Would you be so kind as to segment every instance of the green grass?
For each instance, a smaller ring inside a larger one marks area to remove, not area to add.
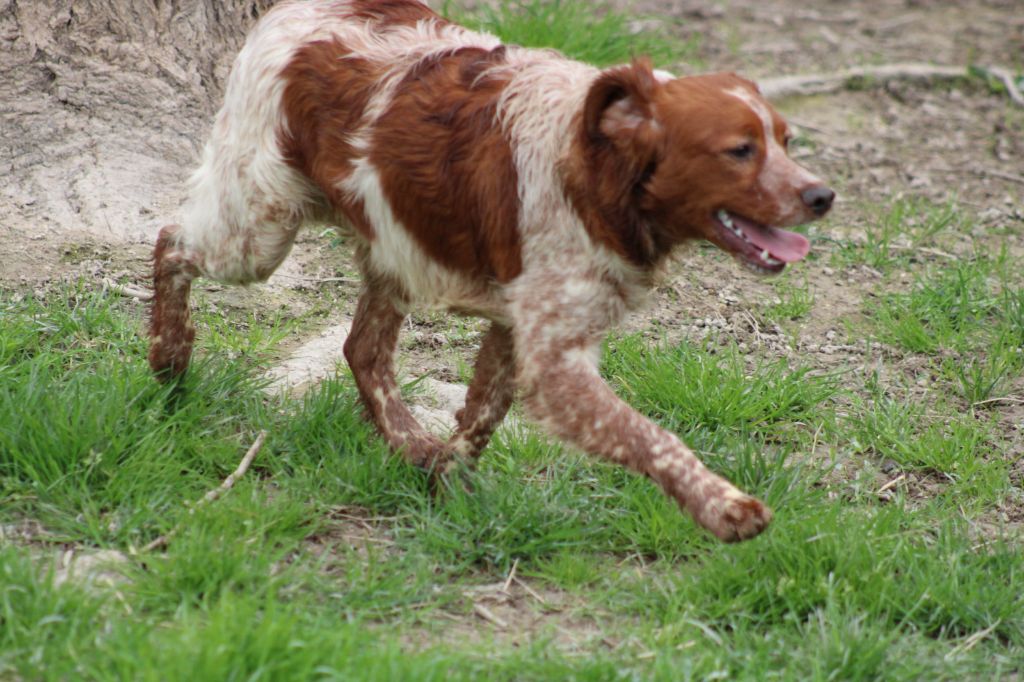
[[[605,370],[628,402],[665,423],[667,427],[682,433],[698,430],[746,434],[749,428],[771,433],[813,415],[817,406],[836,392],[836,377],[813,374],[810,367],[792,367],[784,360],[750,362],[734,345],[727,345],[715,354],[684,344],[652,351],[637,337],[626,337],[611,343],[606,353]]]
[[[972,242],[969,257],[950,258],[971,235],[975,220],[957,204],[906,198],[876,210],[864,238],[828,247],[833,265],[869,267],[881,275],[849,330],[884,342],[887,348],[825,372],[810,358],[746,351],[723,335],[696,346],[629,335],[609,340],[602,371],[618,395],[689,443],[709,466],[770,503],[776,519],[761,538],[737,545],[720,545],[698,528],[648,480],[572,451],[523,424],[500,433],[467,483],[434,492],[422,475],[389,453],[364,420],[351,379],[342,373],[295,399],[267,395],[262,375],[280,341],[302,327],[284,311],[254,314],[197,297],[198,359],[180,386],[159,386],[146,368],[142,308],[82,283],[37,295],[0,289],[0,679],[53,680],[552,680],[920,680],[1015,679],[1024,674],[1024,558],[1018,529],[1001,527],[1020,509],[1019,438],[994,399],[1019,391],[1024,359],[1024,297],[1019,256]],[[633,18],[604,5],[564,0],[522,0],[445,13],[520,45],[557,48],[569,56],[605,66],[648,53],[658,65],[695,61],[696,43],[683,44],[656,30],[634,30]],[[775,322],[813,321],[829,307],[790,275],[771,282],[777,299],[760,312]],[[122,553],[113,584],[62,579],[62,561],[100,550]],[[223,480],[261,429],[270,435],[250,471],[216,502],[197,508],[193,503]],[[474,345],[480,327],[428,316],[456,347]],[[911,481],[884,500],[878,494],[879,471]],[[479,618],[481,604],[509,621],[507,630]],[[143,553],[146,542],[173,531],[165,549]],[[515,596],[509,605],[499,595],[506,582]]]
[[[484,3],[476,12],[466,12],[455,8],[451,2],[444,3],[443,13],[464,25],[496,34],[503,42],[528,47],[553,48],[572,58],[599,66],[607,66],[629,62],[632,57],[647,56],[657,65],[669,65],[683,61],[694,61],[697,47],[695,42],[681,43],[668,37],[664,31],[647,29],[633,30],[634,17],[616,10],[604,2],[588,2],[581,0],[513,0],[492,6]]]
[[[865,305],[871,330],[877,339],[905,351],[936,357],[936,372],[968,406],[982,406],[1002,396],[1024,367],[1024,336],[1022,332],[1022,291],[1015,272],[1006,272],[1005,255],[996,260],[980,259],[965,261],[947,267],[929,270],[917,277],[910,290],[885,294]]]
[[[952,259],[941,249],[948,244],[952,246],[964,239],[969,239],[974,220],[953,200],[938,204],[916,197],[899,198],[888,206],[868,209],[871,219],[866,228],[863,239],[840,242],[832,255],[832,262],[840,267],[858,264],[864,264],[883,273],[888,273],[907,266],[916,260],[938,258],[945,264]]]
[[[815,295],[806,275],[800,284],[794,283],[794,276],[788,271],[783,275],[770,281],[778,299],[765,308],[765,313],[769,319],[781,322],[800,320],[807,317],[813,310],[815,302]]]
[[[1001,500],[1009,484],[994,423],[976,416],[934,419],[913,403],[866,402],[845,420],[847,376],[742,354],[735,346],[656,345],[628,335],[610,341],[602,370],[622,397],[690,442],[710,465],[765,499],[777,510],[771,530],[754,542],[729,547],[710,540],[646,479],[566,450],[524,425],[500,434],[471,478],[471,493],[458,486],[433,495],[423,476],[389,454],[363,421],[349,377],[337,376],[297,399],[270,398],[259,378],[279,323],[206,318],[196,365],[179,389],[156,385],[146,369],[141,309],[76,285],[41,299],[4,292],[0,305],[0,524],[38,520],[47,534],[0,546],[0,676],[30,679],[621,679],[623,675],[648,679],[957,679],[1017,673],[1024,651],[1024,582],[1019,545],[996,535],[980,544],[961,510],[985,510]],[[949,492],[922,506],[833,496],[824,470],[801,455],[819,438],[849,456],[894,460],[904,469],[941,477]],[[521,592],[519,634],[508,636],[474,615],[474,589],[504,582],[512,565],[545,603]],[[96,548],[119,550],[130,558],[114,587],[55,584],[55,560],[68,546],[81,556]],[[189,504],[219,484],[261,428],[271,435],[249,473],[223,498],[191,514]],[[145,542],[176,528],[165,551],[133,556]],[[1011,309],[1000,332],[1008,339],[1020,331]]]
[[[892,461],[903,468],[924,470],[943,475],[954,481],[977,481],[982,468],[989,467],[1003,469],[1002,459],[992,441],[993,427],[984,417],[971,414],[951,416],[947,413],[929,414],[919,402],[900,402],[880,396],[869,406],[862,406],[849,420],[847,434],[854,450],[867,452]]]
[[[990,325],[998,326],[999,298],[993,290],[990,277],[990,265],[987,261],[980,260],[960,263],[953,266],[940,268],[919,279],[909,292],[884,295],[877,304],[869,308],[879,339],[914,352],[934,353],[941,349],[961,351],[970,349]]]

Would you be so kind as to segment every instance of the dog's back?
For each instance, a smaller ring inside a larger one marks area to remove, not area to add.
[[[177,240],[205,277],[239,284],[266,279],[287,255],[297,228],[307,219],[348,223],[363,237],[365,265],[418,302],[502,317],[502,306],[491,285],[511,282],[522,270],[524,223],[566,224],[564,197],[545,196],[561,184],[554,174],[558,157],[568,147],[572,118],[597,70],[549,52],[507,48],[496,38],[447,22],[418,0],[289,2],[273,8],[254,29],[237,59],[201,165],[193,176]],[[585,233],[579,228],[572,239],[584,243]],[[544,215],[524,221],[524,212]]]

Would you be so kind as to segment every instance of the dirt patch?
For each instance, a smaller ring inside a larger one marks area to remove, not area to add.
[[[596,614],[584,615],[584,611],[593,609],[583,601],[565,592],[528,580],[513,578],[512,580],[472,587],[464,591],[460,609],[449,609],[444,612],[446,620],[451,620],[433,634],[440,637],[440,642],[453,644],[469,642],[482,643],[492,642],[505,646],[523,646],[542,638],[548,638],[558,648],[568,653],[594,650],[596,644],[612,650],[618,643],[609,639]]]
[[[100,593],[104,590],[121,586],[128,582],[127,572],[131,569],[131,561],[128,556],[116,550],[80,549],[68,549],[60,555],[55,562],[55,568],[53,580],[55,586],[70,583],[84,588],[95,593]]]
[[[1016,0],[972,0],[954,3],[941,3],[918,0],[855,0],[848,2],[811,5],[793,0],[703,2],[699,0],[641,0],[620,3],[670,23],[681,37],[698,41],[700,57],[709,70],[737,70],[759,77],[787,74],[831,71],[857,65],[909,61],[959,65],[968,63],[997,64],[1016,58],[1018,67],[1024,43],[1024,17]]]

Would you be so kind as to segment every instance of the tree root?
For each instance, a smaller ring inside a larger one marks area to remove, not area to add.
[[[769,98],[777,98],[830,93],[867,81],[885,82],[896,81],[921,81],[950,80],[973,77],[998,80],[1005,89],[1008,96],[1016,105],[1024,107],[1024,98],[1013,74],[1007,69],[1000,67],[973,66],[969,67],[933,65],[920,63],[895,63],[874,66],[856,67],[830,73],[760,79],[759,85],[763,94]]]

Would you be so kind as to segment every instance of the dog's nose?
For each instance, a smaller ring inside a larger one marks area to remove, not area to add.
[[[813,211],[816,215],[821,216],[828,212],[834,200],[835,194],[832,190],[823,185],[816,185],[801,191],[801,198],[805,205]]]

